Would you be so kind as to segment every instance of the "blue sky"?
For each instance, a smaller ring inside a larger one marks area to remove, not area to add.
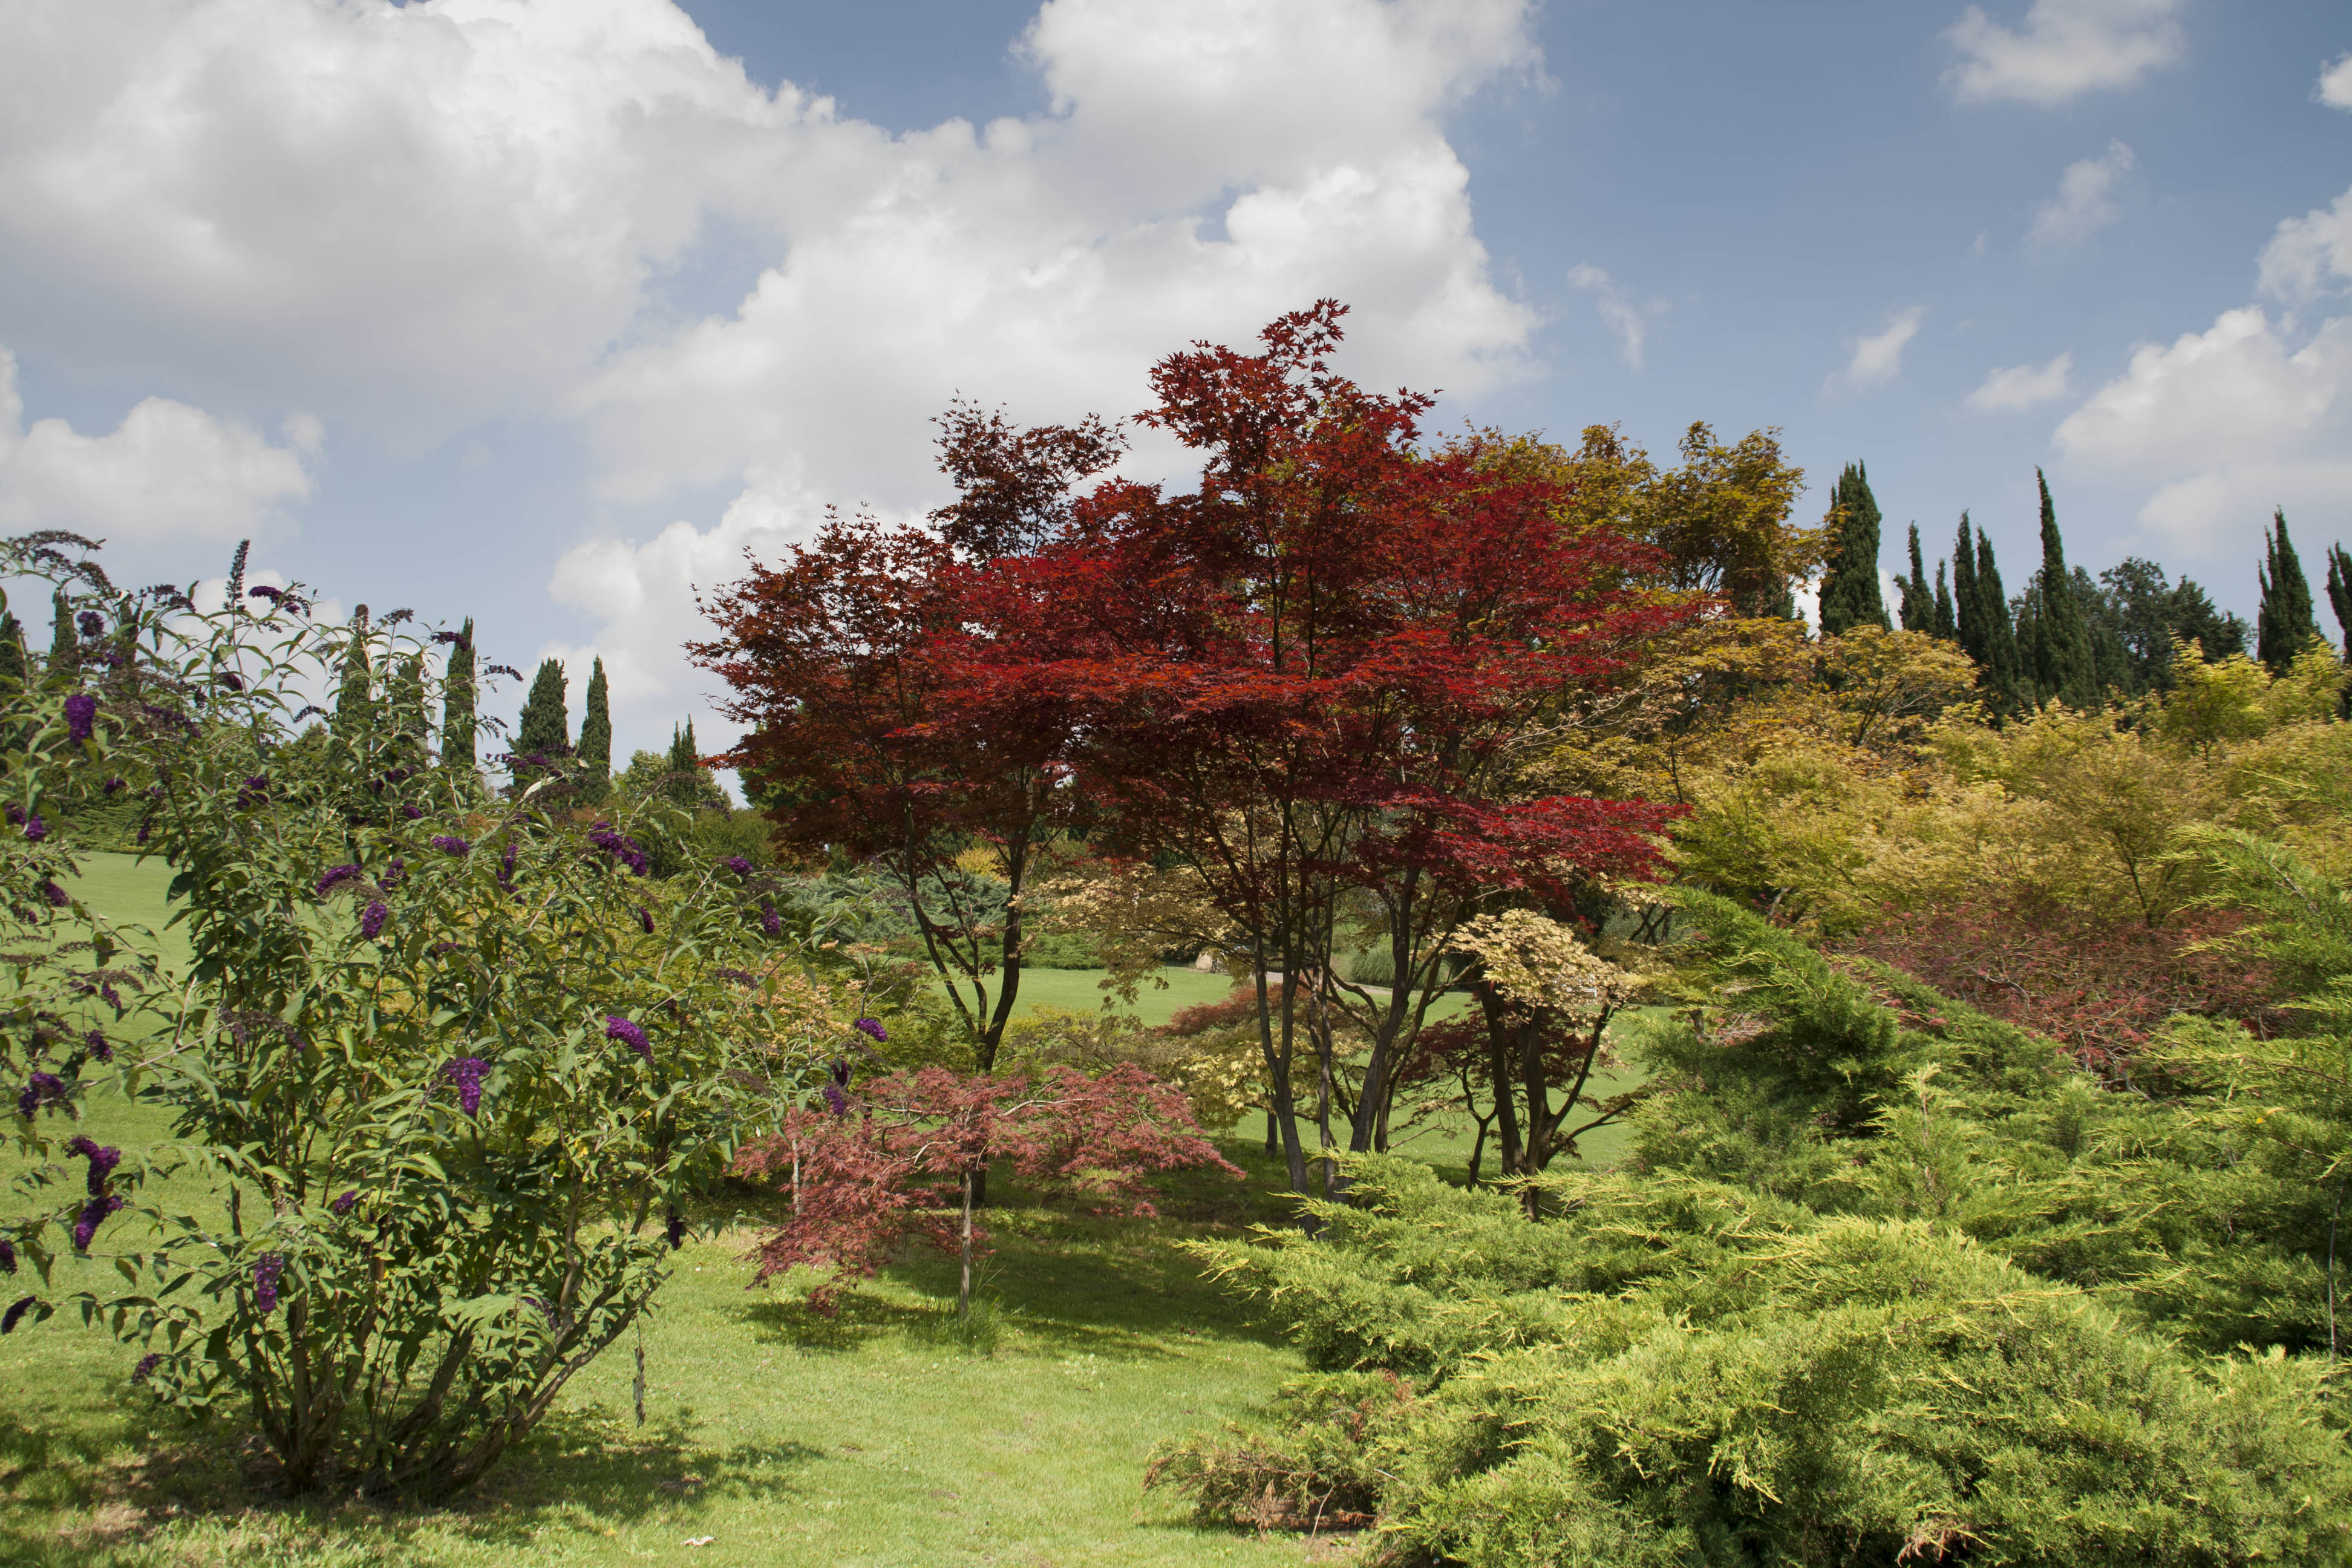
[[[1591,0],[1073,0],[804,6],[769,0],[19,0],[0,13],[0,339],[14,359],[0,412],[0,526],[80,527],[139,581],[211,574],[246,533],[265,570],[352,600],[478,618],[494,656],[613,666],[621,747],[657,744],[708,693],[675,650],[696,628],[691,593],[790,544],[830,502],[911,516],[940,499],[924,419],[961,391],[1035,421],[1137,408],[1149,361],[1193,336],[1240,341],[1271,313],[1332,293],[1356,306],[1349,366],[1371,384],[1444,389],[1443,416],[1554,433],[1607,421],[1664,453],[1688,422],[1781,428],[1817,510],[1843,462],[1867,460],[1896,561],[1906,521],[1944,547],[1964,506],[2025,572],[2035,464],[2047,466],[2077,562],[2149,554],[2250,611],[2261,522],[2284,504],[2308,562],[2352,529],[2352,39],[2342,5],[2165,0],[1992,0],[1988,4],[1601,4]]]

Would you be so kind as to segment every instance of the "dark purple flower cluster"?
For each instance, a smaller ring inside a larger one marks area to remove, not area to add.
[[[264,775],[254,775],[243,780],[235,803],[238,810],[248,810],[269,801],[269,781]]]
[[[85,1035],[85,1041],[89,1056],[99,1061],[104,1063],[111,1061],[112,1050],[110,1043],[101,1031],[93,1028]]]
[[[454,857],[463,857],[469,854],[471,846],[465,838],[453,836],[436,836],[429,840],[432,847]]]
[[[36,1071],[17,1099],[21,1115],[31,1118],[41,1106],[60,1103],[67,1098],[68,1090],[64,1080],[56,1074]]]
[[[70,902],[70,897],[54,879],[43,883],[41,890],[46,900],[51,907],[63,908]]]
[[[40,842],[48,835],[48,829],[43,819],[37,814],[32,814],[24,824],[24,835],[26,840],[32,842]]]
[[[13,1241],[6,1238],[0,1238],[0,1271],[14,1275],[17,1270],[17,1261],[16,1250]]]
[[[488,1064],[480,1058],[467,1057],[456,1059],[444,1068],[444,1077],[457,1087],[461,1110],[468,1116],[478,1111],[482,1093],[482,1079]]]
[[[400,814],[404,819],[413,821],[421,818],[424,815],[422,808],[412,803],[404,803],[399,806]]]
[[[839,1084],[829,1079],[821,1086],[821,1096],[831,1111],[837,1117],[847,1115],[852,1104],[845,1091]]]
[[[639,906],[635,911],[637,919],[643,931],[647,935],[655,934],[656,927],[654,917],[646,907]]]
[[[665,1235],[670,1247],[674,1252],[681,1247],[688,1230],[687,1221],[673,1205],[667,1207]]]
[[[77,615],[76,620],[79,630],[85,638],[95,639],[103,636],[106,630],[106,622],[103,616],[93,610],[83,610]]]
[[[887,1039],[887,1030],[877,1020],[868,1017],[860,1017],[854,1022],[853,1028],[866,1035],[877,1043],[885,1043]]]
[[[502,889],[511,890],[519,845],[510,839],[505,847],[500,858],[498,879]]]
[[[4,807],[5,817],[10,825],[21,827],[26,822],[28,815],[26,808],[11,802]]]
[[[619,1040],[640,1054],[650,1066],[653,1058],[650,1044],[643,1029],[630,1019],[622,1016],[607,1015],[605,1036],[608,1039]]]
[[[74,693],[64,700],[64,711],[68,723],[68,742],[76,744],[88,741],[93,733],[98,704],[96,698],[89,693]]]
[[[390,910],[382,900],[371,900],[363,910],[360,924],[362,937],[373,942],[378,937],[389,918]]]
[[[760,920],[763,931],[771,937],[780,935],[782,928],[782,919],[772,904],[763,902],[761,908]]]
[[[159,1352],[149,1352],[139,1361],[131,1375],[130,1381],[134,1385],[144,1384],[163,1359]]]
[[[104,1196],[110,1173],[120,1163],[121,1156],[120,1149],[99,1145],[86,1135],[79,1135],[67,1143],[68,1152],[87,1158],[89,1162],[87,1183],[88,1191],[92,1197]]]
[[[469,639],[461,632],[445,631],[434,633],[430,640],[436,644],[453,645],[461,648],[470,649],[471,646]]]
[[[242,692],[245,689],[245,685],[240,675],[234,671],[220,671],[218,678],[219,683],[233,692]]]
[[[0,1314],[0,1336],[13,1331],[28,1310],[36,1304],[37,1297],[27,1296],[17,1300],[7,1309],[5,1314]]]
[[[101,786],[102,793],[110,796],[120,793],[127,787],[127,781],[119,775],[110,777],[104,781]]]
[[[281,600],[284,595],[282,590],[269,585],[255,585],[248,590],[248,597],[268,600],[274,604]]]
[[[718,977],[748,986],[756,985],[759,977],[751,972],[730,967],[720,967],[712,971]]]
[[[77,1251],[87,1252],[97,1229],[106,1217],[125,1206],[125,1200],[118,1194],[110,1194],[92,1198],[84,1207],[72,1230],[72,1239]]]
[[[333,1213],[339,1216],[348,1215],[359,1197],[355,1188],[346,1191],[331,1202],[330,1206]]]
[[[403,857],[394,857],[389,860],[382,879],[383,886],[387,889],[397,887],[405,875],[406,863]]]
[[[279,1282],[286,1266],[283,1255],[269,1253],[262,1256],[254,1266],[255,1297],[257,1305],[264,1315],[273,1314],[279,1302]]]
[[[330,868],[318,878],[315,887],[317,894],[323,897],[337,886],[362,876],[363,868],[354,863],[345,863]]]
[[[755,868],[752,863],[748,858],[739,855],[727,857],[722,863],[723,867],[740,876],[750,877]]]
[[[627,866],[634,874],[642,877],[649,874],[649,860],[644,849],[632,838],[611,829],[608,824],[599,823],[589,833],[590,843],[614,859]]]

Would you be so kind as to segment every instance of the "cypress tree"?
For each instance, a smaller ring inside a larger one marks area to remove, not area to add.
[[[2050,490],[2040,468],[2036,470],[2040,494],[2042,561],[2031,645],[2033,678],[2042,697],[2055,697],[2074,708],[2089,708],[2098,701],[2097,670],[2084,607],[2077,599],[2074,579],[2067,567]]]
[[[1898,578],[1900,591],[1899,612],[1904,629],[1932,633],[1935,627],[1936,600],[1925,573],[1919,531],[1916,521],[1908,526],[1909,575]]]
[[[74,613],[64,589],[60,587],[53,591],[53,619],[52,640],[47,666],[47,681],[50,685],[61,687],[79,684],[81,658],[79,638]]]
[[[1972,529],[1967,513],[1962,513],[1954,563],[1956,637],[1979,668],[1979,684],[1999,710],[2011,710],[2028,704],[2011,616],[1989,535]]]
[[[551,658],[543,660],[537,672],[520,716],[514,746],[518,756],[558,757],[570,750],[566,696],[568,684],[562,662]]]
[[[400,661],[389,680],[386,701],[387,716],[399,763],[414,771],[422,768],[426,763],[427,723],[424,659],[421,653],[410,653]]]
[[[1868,485],[1864,465],[1858,462],[1845,468],[1833,492],[1828,521],[1834,538],[1820,595],[1820,618],[1822,636],[1835,636],[1860,626],[1891,628],[1878,577],[1881,515]]]
[[[2284,675],[2294,658],[2320,637],[2309,586],[2289,537],[2282,509],[2274,510],[2274,529],[2265,529],[2265,563],[2257,570],[2261,595],[2256,627],[2257,658],[2275,675]]]
[[[681,728],[674,726],[673,738],[667,759],[670,776],[665,785],[665,793],[676,803],[691,809],[700,802],[702,795],[701,762],[690,716]]]
[[[2326,556],[2327,566],[2326,588],[2334,614],[2345,634],[2346,658],[2352,661],[2352,558],[2339,543],[2331,546]]]
[[[20,625],[11,612],[0,611],[0,696],[10,696],[21,691],[26,684],[27,670]]]
[[[608,681],[599,657],[594,660],[585,699],[577,750],[580,785],[588,799],[601,799],[609,786],[612,731],[609,710]]]
[[[1953,594],[1948,580],[1946,561],[1939,560],[1934,587],[1933,621],[1930,628],[1935,635],[1947,640],[1958,640],[1958,633]]]
[[[445,675],[443,713],[440,738],[442,765],[452,773],[470,777],[477,766],[475,717],[476,684],[472,619],[467,617],[461,631],[454,637]]]
[[[330,721],[331,733],[352,744],[361,744],[375,727],[371,694],[372,670],[368,648],[369,610],[364,604],[356,607],[344,650],[336,704]]]

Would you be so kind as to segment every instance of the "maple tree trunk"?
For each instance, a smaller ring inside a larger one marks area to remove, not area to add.
[[[975,1198],[976,1173],[968,1167],[963,1175],[962,1188],[963,1197],[961,1230],[961,1274],[959,1305],[959,1321],[969,1322],[972,1273],[972,1219]]]

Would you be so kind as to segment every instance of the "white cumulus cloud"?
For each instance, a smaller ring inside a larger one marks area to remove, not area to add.
[[[2129,145],[2116,139],[2103,154],[2074,162],[2063,172],[2056,193],[2038,209],[2027,243],[2048,251],[2074,247],[2115,221],[2119,213],[2113,195],[2117,182],[2135,166],[2135,156]]]
[[[1614,282],[1607,271],[1591,264],[1580,264],[1570,271],[1569,282],[1579,290],[1594,294],[1598,314],[1619,338],[1623,359],[1630,369],[1643,369],[1646,324],[1643,312],[1626,289]]]
[[[1962,104],[2016,100],[2043,105],[2060,104],[2089,91],[2131,86],[2152,69],[2178,61],[2186,47],[2178,17],[2183,0],[2032,0],[2018,27],[2006,26],[1971,5],[1945,36],[1960,57],[1945,78]]]
[[[1899,374],[1902,353],[1916,335],[1926,312],[1924,307],[1912,307],[1892,314],[1886,327],[1877,333],[1864,336],[1856,342],[1850,360],[1840,379],[1845,386],[1856,389],[1889,382]]]
[[[2072,353],[2063,353],[2042,366],[2023,365],[1994,369],[1966,401],[1969,406],[1981,410],[2023,410],[2067,395],[2072,363]]]
[[[2206,331],[2183,334],[2169,345],[2147,344],[2136,351],[2126,372],[2101,387],[2059,426],[2054,440],[2061,453],[2087,476],[2145,496],[2137,519],[2144,528],[2191,556],[2231,558],[2246,552],[2274,506],[2284,506],[2291,520],[2311,521],[2317,537],[2352,536],[2352,318],[2330,318],[2300,342],[2257,307],[2225,311]]]
[[[226,539],[253,534],[280,516],[283,508],[308,496],[312,486],[302,458],[319,448],[320,432],[316,420],[299,416],[286,423],[287,446],[275,445],[252,429],[174,400],[150,396],[134,406],[113,432],[100,436],[80,435],[61,418],[42,418],[26,427],[14,353],[0,346],[0,529],[15,531],[56,528],[113,541]]]
[[[2260,258],[2259,287],[2273,296],[2299,302],[2340,289],[2352,280],[2352,189],[2348,189],[2328,207],[2313,210],[2300,217],[2283,220]]]
[[[2352,52],[2347,52],[2324,69],[2315,88],[2315,96],[2318,101],[2329,107],[2352,112]]]

